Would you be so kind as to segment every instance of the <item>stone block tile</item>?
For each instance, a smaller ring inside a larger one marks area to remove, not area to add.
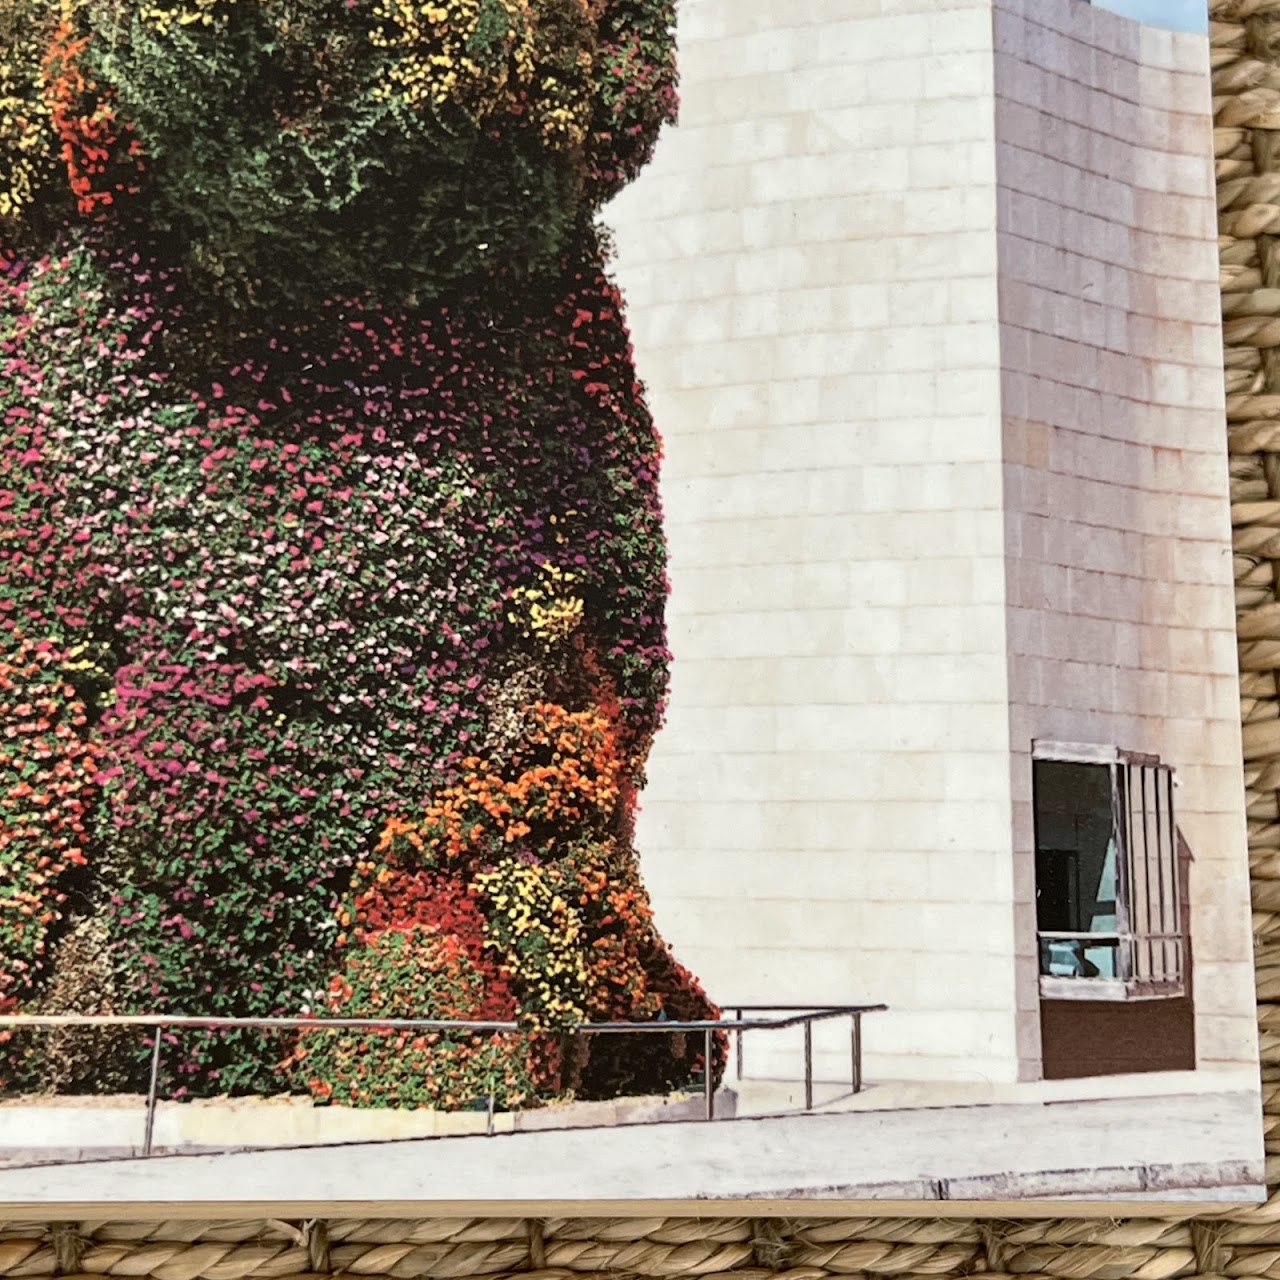
[[[1249,1064],[1257,1061],[1257,1026],[1254,1018],[1247,1016],[1219,1016],[1198,1014],[1196,1018],[1196,1041],[1203,1047],[1201,1061],[1208,1063],[1236,1063]]]
[[[951,144],[922,142],[912,147],[908,159],[908,187],[912,190],[922,190],[984,184],[994,172],[995,162],[994,149],[985,140],[967,143]]]
[[[1172,53],[1172,61],[1175,70],[1187,75],[1199,78],[1206,76],[1209,68],[1208,51],[1203,37],[1175,32]]]

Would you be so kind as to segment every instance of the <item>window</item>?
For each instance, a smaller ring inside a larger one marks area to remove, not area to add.
[[[1032,756],[1036,855],[1036,896],[1042,995],[1054,998],[1125,999],[1183,995],[1185,991],[1185,946],[1172,769],[1153,756],[1088,746],[1036,743]]]

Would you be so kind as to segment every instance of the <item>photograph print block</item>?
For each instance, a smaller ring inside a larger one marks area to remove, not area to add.
[[[861,1201],[931,1212],[996,1202],[1066,1214],[1083,1204],[1228,1205],[1265,1199],[1249,880],[1244,775],[1268,745],[1243,728],[1226,434],[1208,39],[1080,0],[683,0],[390,0],[0,0],[0,1205],[413,1204],[635,1206],[784,1202],[792,1214]]]

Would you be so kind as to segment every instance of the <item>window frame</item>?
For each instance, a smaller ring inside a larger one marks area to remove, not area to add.
[[[1042,944],[1047,939],[1070,940],[1092,938],[1116,942],[1118,977],[1067,977],[1038,973],[1041,998],[1059,1000],[1122,1001],[1178,998],[1187,995],[1188,935],[1181,881],[1181,857],[1174,802],[1176,771],[1154,754],[1130,751],[1111,745],[1032,740],[1032,763],[1049,762],[1103,766],[1110,771],[1113,838],[1116,844],[1116,930],[1096,933],[1063,933],[1036,929],[1038,970],[1041,964]],[[1132,784],[1135,775],[1141,779],[1141,864],[1138,859]],[[1039,881],[1039,815],[1033,786],[1032,800],[1037,892]],[[1147,778],[1152,775],[1155,824],[1154,862],[1147,805]],[[1139,864],[1145,888],[1145,923],[1135,919]],[[1147,964],[1139,963],[1145,947]],[[1156,893],[1151,894],[1153,867]]]

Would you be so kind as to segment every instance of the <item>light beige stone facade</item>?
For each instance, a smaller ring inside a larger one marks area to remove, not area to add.
[[[684,115],[646,174],[610,210],[641,372],[667,446],[664,491],[671,548],[673,681],[669,718],[653,754],[638,835],[661,925],[679,954],[723,1001],[887,1001],[893,1010],[867,1024],[867,1072],[873,1078],[1015,1081],[1040,1074],[1029,752],[1034,737],[1106,743],[1158,753],[1179,771],[1179,819],[1190,848],[1201,1064],[1255,1061],[1205,39],[1147,28],[1073,0],[688,0],[681,6]],[[837,1076],[848,1045],[818,1038],[818,1073]]]

